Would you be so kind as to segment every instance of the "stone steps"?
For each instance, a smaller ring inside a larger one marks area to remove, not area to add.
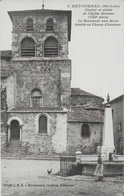
[[[26,159],[25,158],[27,159],[27,157],[31,159],[40,159],[44,158],[42,159],[48,158],[48,159],[55,156],[55,157],[57,156],[53,153],[49,154],[45,152],[38,151],[37,153],[29,151],[27,147],[26,149],[26,146],[22,146],[20,142],[18,141],[11,141],[5,149],[2,149],[1,156],[3,158],[14,158],[19,159],[17,158],[21,159],[20,158]]]
[[[52,156],[43,156],[39,155],[41,156],[36,155],[32,155],[28,154],[24,153],[26,154],[21,154],[11,153],[13,154],[9,153],[4,153],[6,154],[1,154],[1,158],[4,159],[21,159],[26,160],[24,159],[35,160],[60,160],[60,157],[58,156],[52,155],[54,156],[50,155]]]
[[[33,159],[31,160],[35,159],[39,159],[50,160],[59,160],[60,158],[60,156],[55,154],[51,154],[49,155],[45,153],[43,153],[41,152],[36,154],[36,153],[27,152],[25,148],[24,147],[21,149],[16,148],[14,149],[9,149],[9,148],[2,150],[1,154],[1,158],[14,159],[21,159],[19,158],[24,159]]]
[[[6,157],[13,158],[20,158],[20,157],[25,159],[25,158],[29,157],[27,158],[36,159],[42,159],[42,158],[44,159],[56,157],[58,158],[60,156],[53,154],[54,155],[49,155],[45,153],[40,152],[36,154],[26,151],[27,150],[23,147],[20,148],[22,149],[17,148],[13,149],[9,149],[9,148],[2,151],[1,153],[1,157],[4,158],[8,158]]]

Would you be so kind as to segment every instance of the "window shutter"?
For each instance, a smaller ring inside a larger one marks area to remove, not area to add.
[[[30,17],[27,21],[27,31],[33,31],[33,19],[31,18]]]
[[[46,25],[46,31],[53,31],[53,19],[51,18],[47,20]]]
[[[33,39],[31,38],[27,38],[29,37],[25,38],[24,38],[21,43],[21,56],[24,57],[34,57],[35,55],[35,43]]]
[[[58,40],[57,42],[56,38],[52,37],[51,37],[47,38],[47,40],[45,41],[44,48],[44,56],[47,57],[54,57],[58,56]]]

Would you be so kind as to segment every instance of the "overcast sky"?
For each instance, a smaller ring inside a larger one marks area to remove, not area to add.
[[[108,93],[110,94],[110,98],[113,99],[123,94],[124,94],[124,20],[124,0],[61,0],[44,0],[46,9],[72,10],[72,21],[71,36],[71,40],[69,44],[69,57],[72,61],[72,80],[71,85],[72,87],[81,88],[81,89],[102,97],[105,99]],[[83,8],[72,8],[72,4],[79,4],[84,5],[91,4],[96,5],[94,4],[120,5],[120,9],[115,9],[114,18],[120,21],[121,25],[116,27],[112,27],[90,26],[91,27],[83,26],[76,26],[75,23],[77,23],[78,19],[84,19],[83,12]],[[42,6],[42,0],[0,0],[0,14],[1,18],[0,29],[0,50],[11,50],[11,46],[12,38],[11,33],[12,29],[12,25],[9,17],[7,11],[14,10],[23,10],[40,9]]]

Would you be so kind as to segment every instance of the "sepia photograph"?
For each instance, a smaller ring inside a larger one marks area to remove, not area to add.
[[[13,0],[0,0],[0,58],[1,92],[1,186],[0,192],[1,196],[110,196],[124,196],[124,0]]]

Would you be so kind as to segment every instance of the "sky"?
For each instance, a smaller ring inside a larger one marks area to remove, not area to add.
[[[72,15],[71,40],[69,43],[69,57],[72,61],[72,74],[71,87],[76,88],[80,88],[85,91],[92,93],[98,96],[102,97],[106,100],[108,92],[111,100],[123,94],[124,94],[124,0],[60,0],[44,0],[45,9],[72,10]],[[11,34],[12,30],[12,24],[7,12],[17,10],[27,10],[38,9],[42,8],[42,0],[0,0],[0,50],[11,50],[12,36]],[[98,5],[121,6],[118,8],[114,8],[114,16],[112,16],[112,19],[119,20],[120,26],[102,26],[76,26],[75,24],[80,20],[86,19],[86,15],[83,15],[84,11],[83,7],[77,8],[72,5]]]

